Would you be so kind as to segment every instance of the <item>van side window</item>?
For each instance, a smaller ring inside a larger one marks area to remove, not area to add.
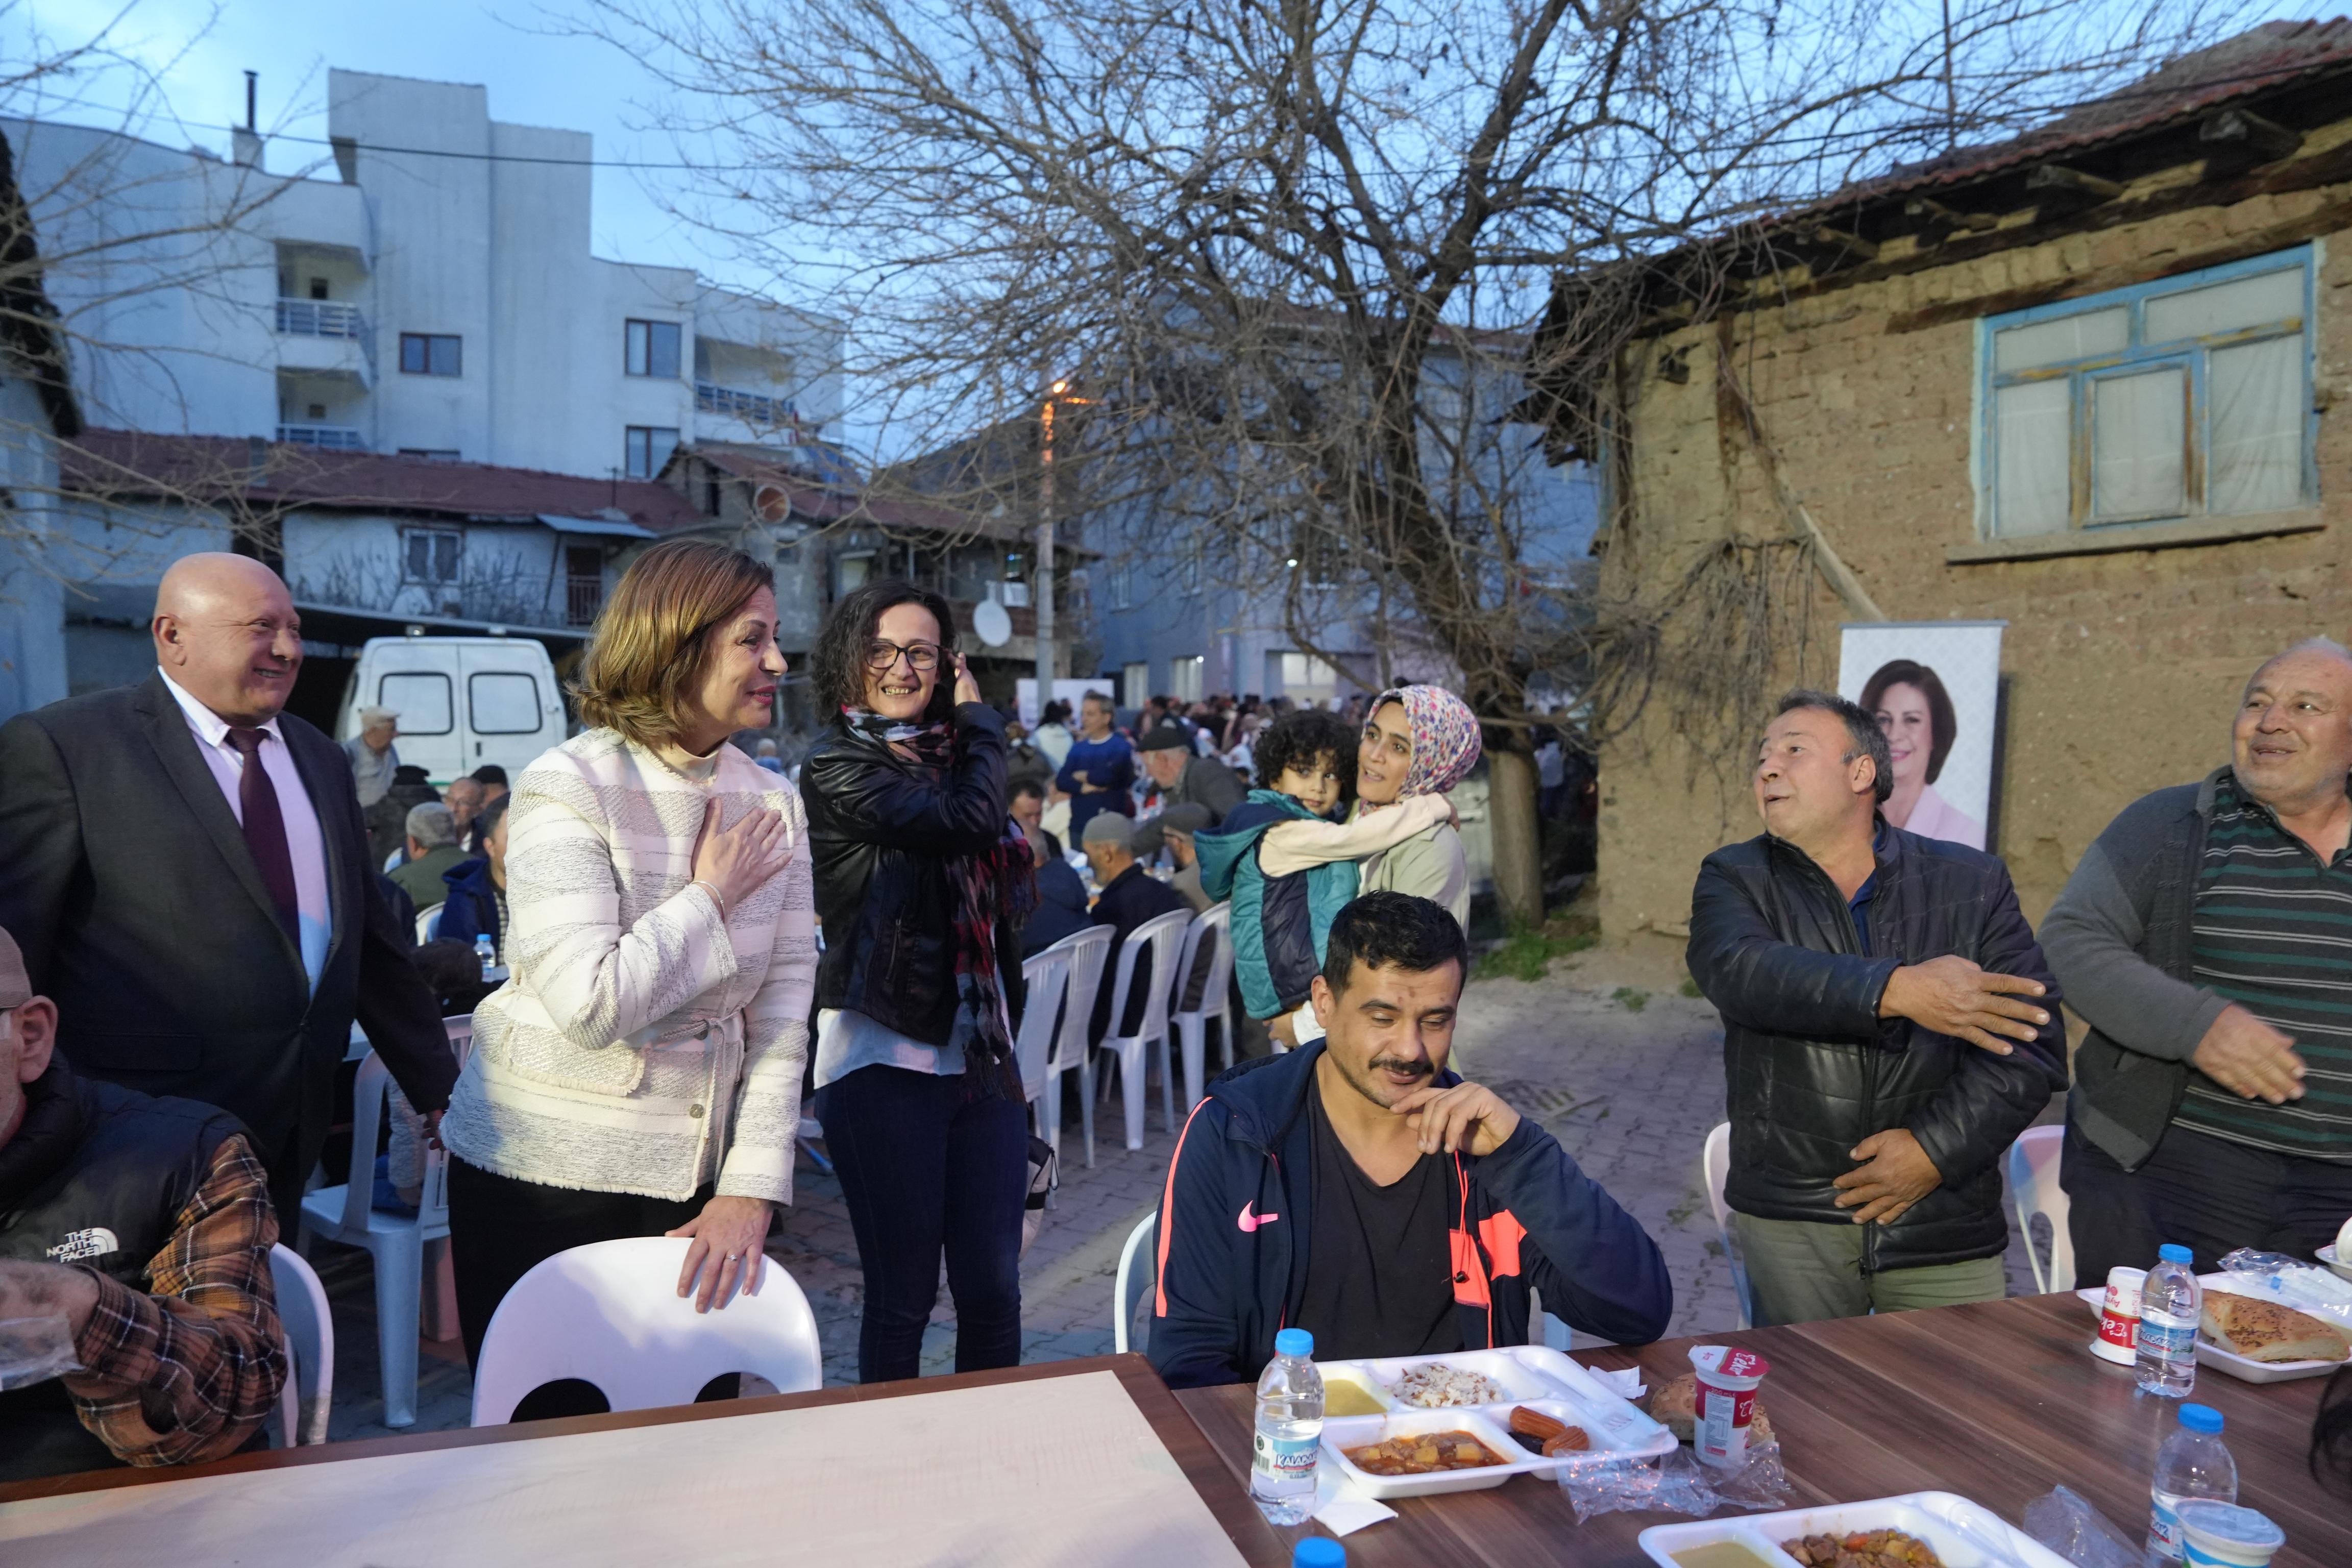
[[[400,731],[412,736],[449,734],[454,727],[452,682],[446,673],[427,671],[388,673],[380,678],[378,703],[400,714]]]
[[[473,731],[485,735],[532,733],[540,730],[542,718],[535,677],[523,672],[478,672],[468,675],[468,697]]]

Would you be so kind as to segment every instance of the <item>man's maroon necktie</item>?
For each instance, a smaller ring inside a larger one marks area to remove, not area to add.
[[[299,947],[300,939],[299,897],[278,795],[260,759],[259,749],[268,735],[262,729],[231,727],[227,736],[243,759],[239,789],[243,834],[283,928]]]

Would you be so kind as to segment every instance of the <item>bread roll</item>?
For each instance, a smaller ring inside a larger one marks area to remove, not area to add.
[[[2343,1362],[2352,1353],[2352,1336],[2333,1323],[2273,1301],[2214,1291],[2206,1292],[2200,1328],[2209,1342],[2252,1361],[2273,1363],[2312,1360]]]
[[[1695,1373],[1685,1373],[1653,1389],[1647,1406],[1648,1415],[1669,1428],[1678,1440],[1686,1443],[1693,1441],[1696,1385]],[[1749,1443],[1762,1445],[1775,1440],[1759,1394],[1752,1409]]]

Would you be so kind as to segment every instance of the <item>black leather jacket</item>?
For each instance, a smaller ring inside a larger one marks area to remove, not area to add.
[[[1891,1225],[1866,1227],[1866,1271],[1943,1264],[1998,1255],[2007,1247],[1999,1158],[2065,1083],[2065,1050],[2058,993],[2000,860],[1985,853],[1882,826],[1865,958],[1847,901],[1808,855],[1769,835],[1717,850],[1703,862],[1694,894],[1687,966],[1723,1019],[1731,1153],[1727,1197],[1732,1209],[1761,1218],[1850,1224],[1832,1181],[1855,1166],[1848,1152],[1867,1135],[1907,1127],[1941,1173],[1942,1183]],[[1989,970],[2042,981],[2052,1022],[2007,1058],[1876,1011],[1894,969],[1949,954],[1965,956]]]
[[[887,747],[837,721],[803,760],[800,789],[808,819],[815,907],[826,942],[815,984],[818,1007],[854,1010],[912,1039],[942,1046],[950,1038],[957,1004],[952,925],[956,900],[946,864],[951,857],[983,853],[1005,832],[1007,820],[1006,752],[1003,718],[984,703],[967,703],[954,710],[958,760],[946,773],[906,761]],[[1001,920],[994,944],[1010,1019],[1017,1030],[1024,998],[1017,932]]]

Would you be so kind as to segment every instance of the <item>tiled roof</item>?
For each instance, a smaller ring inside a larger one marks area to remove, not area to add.
[[[874,495],[863,490],[825,484],[753,449],[716,443],[698,443],[680,453],[700,458],[721,471],[758,485],[777,487],[785,492],[794,515],[823,524],[845,521],[865,521],[885,530],[1009,538],[1024,535],[1025,529],[956,509],[909,499]]]
[[[2208,48],[2182,56],[2116,92],[2075,107],[2054,121],[2004,142],[1964,148],[1851,185],[1814,205],[1815,210],[1874,202],[1924,189],[1963,184],[2067,153],[2119,141],[2209,114],[2218,108],[2315,74],[2341,68],[2352,73],[2352,20],[2267,23]]]
[[[478,521],[531,521],[544,514],[631,522],[660,534],[709,521],[669,486],[649,481],[604,479],[493,465],[323,450],[246,438],[173,436],[95,428],[59,447],[62,486],[69,491],[116,500],[180,499],[202,502],[242,496],[247,502],[443,515]]]

